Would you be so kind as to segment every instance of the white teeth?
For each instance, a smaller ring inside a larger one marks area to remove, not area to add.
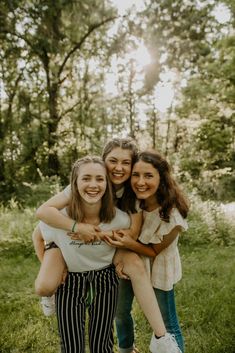
[[[93,191],[95,192],[88,192],[86,193],[90,196],[95,196],[99,194],[99,192],[97,191]]]

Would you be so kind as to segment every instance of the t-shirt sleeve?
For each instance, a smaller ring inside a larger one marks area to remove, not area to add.
[[[71,185],[69,184],[63,191],[63,192],[67,198],[69,198],[71,194]]]
[[[54,240],[55,229],[52,227],[41,221],[39,223],[39,227],[41,231],[43,239],[47,242],[45,243],[48,243],[53,242]]]

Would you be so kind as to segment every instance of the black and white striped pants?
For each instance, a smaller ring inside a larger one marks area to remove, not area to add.
[[[65,283],[58,288],[56,295],[56,306],[59,332],[61,340],[61,349],[62,353],[85,353],[85,323],[86,307],[88,307],[89,321],[88,326],[89,344],[91,353],[112,353],[114,344],[113,335],[113,322],[116,312],[118,288],[118,278],[116,274],[114,265],[110,265],[104,269],[79,273],[73,272],[69,272]]]

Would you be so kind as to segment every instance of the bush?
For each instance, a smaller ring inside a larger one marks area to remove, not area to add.
[[[202,201],[199,197],[195,195],[191,195],[190,202],[191,200],[191,210],[189,214],[188,221],[190,225],[186,235],[182,237],[181,242],[185,245],[200,246],[204,244],[209,244],[211,243],[224,246],[228,246],[234,244],[235,238],[235,224],[232,219],[226,219],[220,204],[213,201]]]

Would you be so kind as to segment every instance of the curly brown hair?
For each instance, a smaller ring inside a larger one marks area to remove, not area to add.
[[[183,218],[186,218],[189,210],[189,203],[186,197],[176,181],[173,177],[170,165],[164,157],[156,151],[144,151],[140,153],[137,158],[137,161],[142,161],[151,164],[158,172],[160,176],[160,183],[158,188],[156,192],[156,197],[157,201],[160,206],[160,216],[164,221],[169,222],[170,213],[173,207],[176,207],[179,211]],[[145,209],[144,199],[141,202],[141,207]]]

